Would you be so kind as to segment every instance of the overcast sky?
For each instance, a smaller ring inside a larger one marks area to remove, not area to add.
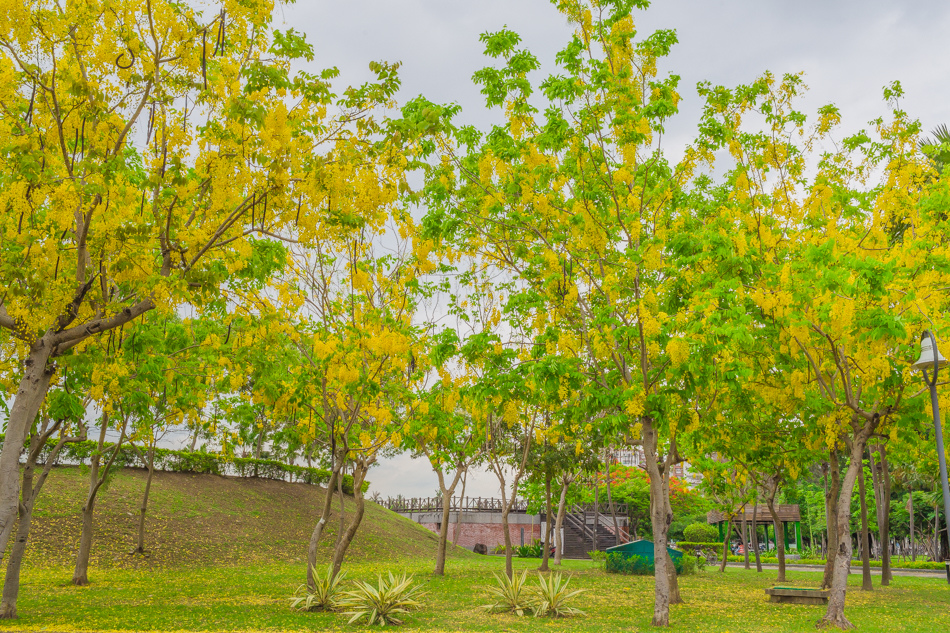
[[[840,107],[844,120],[842,133],[855,131],[887,111],[881,95],[883,86],[900,79],[906,95],[900,106],[929,130],[942,123],[950,123],[950,2],[933,0],[660,0],[634,18],[641,36],[659,29],[675,29],[679,42],[659,70],[680,75],[681,113],[668,127],[667,148],[680,148],[692,138],[702,105],[695,92],[696,83],[704,80],[728,86],[750,82],[767,69],[777,75],[803,71],[810,90],[800,109],[809,114],[828,102]],[[371,60],[403,62],[401,102],[421,93],[434,102],[454,102],[462,106],[464,121],[481,125],[492,121],[470,76],[485,64],[479,34],[506,26],[523,36],[523,44],[537,56],[547,72],[554,71],[554,54],[564,46],[572,30],[548,0],[297,0],[297,4],[278,8],[278,21],[305,33],[315,50],[314,67],[337,66],[341,71],[340,85],[360,83],[372,78],[367,68]],[[404,457],[386,461],[371,472],[372,489],[385,496],[430,496],[438,485],[427,465]],[[496,496],[497,484],[490,475],[482,474],[468,484],[467,495]]]

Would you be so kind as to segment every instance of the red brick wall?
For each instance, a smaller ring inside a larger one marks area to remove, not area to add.
[[[485,544],[490,550],[498,545],[504,545],[504,534],[501,523],[484,524],[480,523],[463,523],[459,527],[457,545],[471,550],[477,543]],[[524,543],[529,544],[535,540],[541,538],[541,524],[509,524],[509,530],[512,546],[521,546],[521,529],[524,528]],[[454,523],[449,523],[448,542],[453,542],[456,527]],[[422,526],[434,532],[438,533],[437,523],[421,523]]]

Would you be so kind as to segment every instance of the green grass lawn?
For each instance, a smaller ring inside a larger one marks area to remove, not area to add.
[[[17,622],[0,622],[0,630],[101,631],[296,631],[359,630],[364,627],[346,624],[346,618],[338,614],[299,613],[289,610],[288,599],[304,576],[302,564],[284,563],[154,570],[112,568],[91,570],[92,585],[81,588],[70,585],[70,568],[34,568],[25,570]],[[349,578],[372,579],[385,570],[414,572],[416,579],[427,586],[426,609],[412,616],[400,631],[649,631],[652,608],[652,577],[629,577],[605,574],[588,561],[567,561],[563,568],[572,575],[572,586],[588,590],[576,605],[588,612],[588,617],[568,620],[539,619],[489,614],[478,607],[487,602],[484,588],[505,565],[502,557],[450,559],[445,578],[431,576],[431,560],[417,558],[401,563],[348,562]],[[672,631],[746,632],[811,630],[825,607],[767,603],[763,590],[773,584],[774,573],[728,569],[724,575],[713,569],[680,579],[685,604],[672,607]],[[890,586],[867,593],[859,590],[860,576],[851,576],[847,612],[861,632],[950,631],[950,590],[942,579],[896,577]],[[816,586],[821,575],[813,572],[792,572],[786,585]],[[516,560],[517,568],[536,568],[538,560]]]

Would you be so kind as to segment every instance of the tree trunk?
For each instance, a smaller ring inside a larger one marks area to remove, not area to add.
[[[502,512],[502,527],[504,535],[506,556],[505,567],[505,572],[509,580],[513,579],[513,570],[512,559],[513,555],[511,539],[508,520],[509,512],[509,508],[507,503],[504,502]]]
[[[55,368],[49,361],[52,345],[52,332],[48,332],[31,346],[31,350],[23,365],[23,375],[21,379],[9,413],[2,450],[0,450],[0,565],[3,560],[13,528],[16,523],[20,500],[19,480],[20,474],[19,460],[27,435],[46,396]]]
[[[595,472],[594,477],[594,527],[592,537],[592,541],[593,551],[599,551],[599,481],[599,473]]]
[[[32,519],[32,507],[28,507],[24,504],[20,508],[17,532],[17,536],[14,542],[6,570],[0,607],[0,619],[17,619],[17,612],[16,605],[18,597],[20,575],[22,563],[27,546]]]
[[[661,465],[657,457],[658,440],[656,431],[649,416],[643,416],[642,421],[642,429],[643,447],[651,494],[651,514],[654,545],[655,575],[654,608],[652,622],[653,626],[669,626],[669,608],[671,596],[670,576],[667,569],[669,557],[667,552],[668,532],[673,516],[670,504],[668,470],[665,463]]]
[[[571,482],[571,478],[566,475],[562,478],[561,490],[559,500],[557,518],[555,526],[555,539],[556,543],[555,550],[555,559],[554,564],[560,565],[562,560],[564,543],[562,533],[563,523],[566,507],[566,498],[569,486]]]
[[[147,453],[146,458],[147,476],[143,493],[140,509],[137,543],[134,553],[143,554],[145,553],[144,545],[146,517],[150,492],[150,487],[152,482],[154,471],[154,460],[155,446],[151,445]]]
[[[730,552],[729,544],[731,539],[731,533],[733,521],[733,517],[730,513],[727,523],[727,526],[723,543],[722,557],[719,571],[722,573],[725,569],[727,564],[727,559]]]
[[[669,553],[669,549],[666,552],[667,561],[666,565],[669,587],[670,585],[670,604],[679,604],[683,602],[678,584],[678,578],[674,563]]]
[[[835,504],[839,501],[840,487],[840,469],[837,449],[831,449],[829,466],[832,484],[829,491],[826,484],[825,507],[826,527],[828,538],[828,546],[826,556],[826,561],[821,588],[825,589],[831,588],[833,579],[838,547],[838,536]]]
[[[911,488],[908,501],[910,526],[910,545],[912,562],[916,562],[916,553],[914,531],[914,517],[913,494],[913,489]]]
[[[439,539],[437,550],[436,566],[434,572],[435,575],[444,576],[448,535],[448,526],[450,517],[452,496],[457,485],[462,475],[463,467],[461,464],[456,472],[451,485],[446,488],[444,473],[439,469],[434,466],[438,479],[441,495],[442,493],[442,520],[440,524],[439,535]],[[430,458],[430,463],[435,463]]]
[[[76,564],[72,581],[74,585],[83,586],[89,584],[88,575],[88,566],[93,538],[93,520],[95,504],[97,495],[108,475],[125,439],[125,431],[128,418],[124,418],[119,438],[105,464],[101,466],[101,459],[105,446],[105,437],[109,422],[108,414],[104,414],[100,422],[100,433],[97,451],[93,453],[91,460],[89,493],[82,510],[83,516],[82,530]]]
[[[785,541],[784,524],[780,521],[774,506],[774,499],[778,489],[779,484],[776,480],[775,485],[767,499],[767,504],[773,523],[776,550],[776,554],[778,562],[778,569],[777,582],[786,582],[785,555]]]
[[[551,531],[552,498],[551,487],[552,474],[547,471],[545,478],[545,523],[546,527],[543,542],[542,562],[539,571],[545,572],[549,571],[550,539]]]
[[[756,564],[757,572],[761,573],[762,569],[757,528],[757,518],[758,498],[753,506],[752,531],[752,544]]]
[[[316,557],[320,539],[331,514],[334,490],[340,477],[340,471],[342,467],[342,459],[338,459],[335,449],[331,452],[331,474],[326,487],[324,502],[320,517],[312,533],[308,546],[307,556],[308,560],[307,571],[307,584],[312,592],[316,587],[315,575]]]
[[[879,458],[877,464],[881,486],[881,494],[882,498],[879,525],[879,537],[882,544],[882,586],[888,586],[892,577],[891,567],[890,536],[890,510],[891,482],[886,451],[886,447],[882,442],[877,445]]]
[[[90,498],[88,498],[82,509],[82,528],[76,564],[72,581],[74,585],[81,586],[88,585],[88,566],[93,536],[93,520],[95,501],[95,497],[90,492]]]
[[[864,468],[863,455],[861,455],[861,469],[858,475],[859,498],[860,504],[861,528],[859,533],[860,543],[860,550],[862,562],[862,590],[870,592],[873,588],[870,567],[870,548],[866,497],[865,474]]]
[[[18,597],[20,574],[23,558],[27,548],[32,519],[32,513],[37,499],[62,447],[68,442],[77,441],[82,438],[61,438],[47,456],[41,472],[34,482],[34,474],[38,459],[46,442],[59,428],[62,420],[54,422],[50,428],[45,421],[41,430],[33,434],[23,471],[23,481],[21,499],[18,510],[19,518],[17,534],[6,570],[0,607],[0,619],[17,618],[16,604]]]
[[[363,518],[365,507],[362,485],[366,475],[375,458],[366,459],[359,457],[354,465],[353,474],[353,494],[356,505],[356,509],[348,527],[338,538],[333,558],[333,569],[332,574],[334,578],[339,574],[346,551],[353,539]]]
[[[457,545],[460,529],[461,512],[457,512],[453,535],[453,544]],[[460,494],[460,506],[464,505],[466,484],[467,484],[467,468],[466,471],[463,475],[462,480],[462,488]]]
[[[616,510],[612,497],[610,470],[610,459],[613,457],[609,454],[606,466],[606,489],[608,500],[608,504],[612,519],[614,530],[615,541],[614,546],[620,545],[620,532]]]
[[[825,615],[817,624],[818,628],[835,627],[842,629],[849,629],[854,627],[845,616],[844,611],[848,576],[850,571],[852,548],[850,532],[851,500],[855,482],[862,469],[862,458],[867,440],[874,431],[879,418],[875,416],[872,420],[866,422],[851,442],[850,451],[850,461],[841,485],[836,505],[837,549],[835,553],[834,571],[831,582],[828,606]],[[833,454],[833,477],[837,467],[837,458]]]
[[[743,517],[741,524],[741,543],[744,553],[744,568],[747,570],[751,570],[749,552],[749,547],[747,538],[748,522],[745,518],[745,506],[742,507]]]

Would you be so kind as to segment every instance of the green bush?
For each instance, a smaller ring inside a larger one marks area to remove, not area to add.
[[[532,611],[535,601],[535,592],[527,586],[527,569],[519,576],[514,573],[510,580],[506,574],[499,575],[494,573],[498,586],[490,586],[486,588],[494,600],[492,604],[481,606],[492,613],[513,613],[522,617]]]
[[[364,618],[367,624],[385,626],[389,624],[402,624],[401,617],[413,611],[423,608],[424,604],[419,599],[425,595],[420,586],[412,586],[413,577],[404,574],[398,578],[389,572],[387,580],[380,575],[376,586],[360,581],[354,581],[356,589],[345,594],[339,605],[345,610],[344,614],[350,616],[349,625]]]
[[[526,569],[519,575],[515,575],[510,579],[505,575],[495,574],[497,586],[489,586],[488,590],[494,601],[481,607],[492,613],[513,613],[519,616],[523,616],[533,613],[535,617],[551,616],[556,617],[568,617],[586,614],[582,611],[568,604],[585,590],[568,590],[569,580],[564,580],[559,573],[546,577],[540,574],[538,576],[539,583],[537,587],[528,586]]]
[[[325,576],[314,573],[315,586],[312,591],[305,585],[300,585],[291,601],[291,608],[300,611],[332,611],[338,609],[343,592],[340,584],[346,576],[345,570],[333,577],[332,565],[327,567],[327,572]]]
[[[543,543],[536,539],[532,544],[519,546],[515,548],[515,553],[518,558],[543,558]]]
[[[723,545],[721,542],[689,542],[683,541],[676,544],[676,548],[686,554],[693,555],[698,549],[703,555],[710,556],[721,556]]]
[[[706,565],[706,558],[703,556],[696,556],[691,553],[686,553],[682,559],[682,570],[680,573],[683,575],[691,575],[703,571]]]
[[[683,531],[684,540],[693,543],[706,543],[716,541],[719,537],[718,529],[714,526],[704,523],[696,523],[689,524]]]
[[[546,578],[540,573],[538,577],[539,582],[534,609],[535,617],[551,616],[556,617],[570,617],[587,614],[581,610],[568,604],[572,600],[585,591],[584,589],[568,591],[569,580],[562,580],[561,574],[557,573]]]
[[[620,553],[608,553],[604,558],[604,570],[609,573],[617,573],[625,575],[654,575],[655,569],[653,560],[639,556],[625,556]]]
[[[891,564],[892,569],[897,569],[901,568],[910,569],[933,570],[944,570],[945,566],[943,562],[921,561],[901,561],[892,559]],[[825,563],[825,559],[809,558],[790,559],[786,558],[786,563],[790,565],[796,564],[811,565],[819,565],[823,566]],[[777,557],[773,555],[760,556],[760,561],[764,564],[777,564]],[[726,558],[730,562],[744,562],[744,556],[735,556],[731,555]],[[877,568],[881,567],[881,560],[870,560],[870,566]],[[852,559],[852,567],[860,566],[862,562],[858,559]]]

